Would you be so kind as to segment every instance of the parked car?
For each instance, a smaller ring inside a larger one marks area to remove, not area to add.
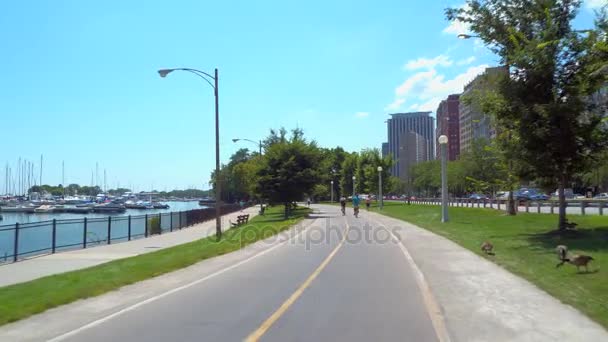
[[[608,199],[608,193],[601,193],[593,197],[595,199]]]
[[[477,200],[483,200],[488,199],[488,197],[482,194],[473,193],[467,198]]]

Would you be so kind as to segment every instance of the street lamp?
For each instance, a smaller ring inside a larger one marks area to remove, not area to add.
[[[467,34],[458,34],[457,38],[458,37],[460,39],[464,39],[477,38],[481,38],[480,36]]]
[[[331,193],[331,200],[332,204],[334,202],[334,198],[333,191],[334,181],[332,180],[330,181],[331,187],[330,189]]]
[[[441,147],[441,171],[442,193],[442,201],[441,199],[442,207],[442,222],[448,222],[448,199],[447,176],[447,148],[448,138],[446,135],[442,135],[437,139]]]
[[[235,143],[236,143],[241,140],[250,142],[259,146],[259,151],[260,157],[262,154],[262,141],[257,142],[253,140],[242,138],[235,138],[231,140]]]
[[[356,176],[352,176],[353,184],[353,198],[354,198],[356,191]]]
[[[384,208],[383,207],[383,203],[382,186],[382,173],[383,169],[382,166],[378,166],[377,168],[379,180],[379,205],[380,209]]]
[[[215,177],[216,217],[216,236],[219,240],[222,234],[221,227],[221,185],[220,162],[219,137],[219,106],[218,69],[215,68],[213,76],[205,72],[199,70],[188,68],[174,68],[172,69],[164,69],[158,70],[160,77],[165,78],[170,73],[174,71],[187,71],[203,79],[214,89],[215,103],[215,142],[216,158]],[[213,83],[209,80],[213,80]]]

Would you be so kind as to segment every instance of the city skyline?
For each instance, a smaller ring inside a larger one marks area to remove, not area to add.
[[[159,78],[156,70],[166,67],[193,67],[208,71],[218,66],[220,73],[220,145],[222,163],[238,148],[256,149],[254,145],[232,142],[233,138],[261,139],[267,136],[270,128],[303,128],[307,137],[326,147],[341,146],[349,151],[380,147],[386,136],[384,122],[390,112],[435,111],[439,102],[448,94],[461,92],[463,86],[488,66],[497,65],[497,60],[475,40],[461,41],[455,36],[467,29],[445,21],[443,8],[462,4],[458,0],[429,4],[415,4],[392,1],[370,4],[345,2],[309,4],[301,6],[267,2],[234,6],[223,4],[201,4],[195,1],[177,1],[170,9],[150,3],[128,3],[110,1],[102,4],[71,3],[67,2],[29,4],[25,2],[9,4],[0,15],[0,29],[6,53],[0,59],[5,68],[0,84],[0,126],[8,146],[0,157],[0,163],[16,165],[20,157],[36,163],[42,153],[45,157],[43,183],[61,184],[63,161],[66,183],[88,184],[96,163],[108,171],[108,184],[133,184],[134,189],[147,189],[154,183],[158,190],[188,187],[207,188],[214,161],[213,130],[213,93],[206,85],[190,75],[174,75],[166,79]],[[589,2],[582,7],[576,24],[582,28],[591,25],[592,13]],[[216,13],[202,21],[199,13]],[[0,177],[0,189],[4,189],[4,177]],[[424,31],[414,29],[424,25]]]

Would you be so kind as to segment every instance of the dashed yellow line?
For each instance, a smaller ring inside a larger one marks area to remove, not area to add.
[[[257,342],[270,328],[288,309],[302,294],[305,290],[315,279],[329,263],[344,243],[348,234],[350,227],[347,222],[344,235],[341,241],[318,267],[304,282],[270,317],[263,322],[261,326],[248,336],[244,341],[251,342]]]

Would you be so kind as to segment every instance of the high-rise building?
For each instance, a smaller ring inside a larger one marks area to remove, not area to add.
[[[386,142],[382,143],[382,155],[383,159],[385,157],[389,154],[388,144],[389,143]]]
[[[482,112],[475,100],[469,102],[460,101],[459,105],[460,125],[460,152],[469,151],[474,141],[478,139],[483,138],[490,140],[496,137],[495,127],[492,125],[490,116]],[[492,67],[485,70],[484,74],[478,76],[472,81],[464,87],[464,91],[461,95],[461,99],[464,97],[475,97],[477,92],[482,92],[489,89],[493,86],[492,82],[493,78],[488,76],[495,74],[507,72],[506,67]]]
[[[409,183],[411,167],[421,162],[430,160],[429,157],[428,150],[429,140],[414,131],[400,133],[400,141],[398,157],[398,171],[400,179]]]
[[[457,159],[460,153],[460,133],[459,110],[459,94],[448,95],[448,98],[442,101],[439,105],[436,114],[437,122],[436,137],[443,135],[448,136],[448,160],[452,161]],[[438,143],[437,146],[436,155],[438,159],[440,155],[440,147]]]
[[[406,182],[406,174],[402,174],[405,167],[411,167],[412,163],[404,160],[406,154],[400,152],[400,148],[406,146],[409,142],[416,141],[408,138],[410,132],[416,133],[420,138],[424,140],[426,144],[417,143],[416,153],[420,153],[421,158],[417,158],[413,163],[424,160],[429,160],[433,159],[435,151],[434,126],[434,118],[430,116],[431,112],[413,112],[409,113],[401,113],[391,114],[391,118],[387,120],[388,140],[388,155],[392,156],[394,164],[390,171],[392,175],[400,178]]]

